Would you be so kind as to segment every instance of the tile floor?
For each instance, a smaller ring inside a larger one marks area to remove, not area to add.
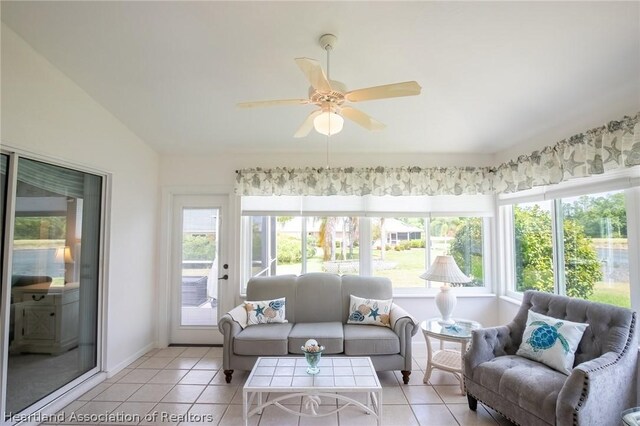
[[[113,377],[101,383],[64,408],[52,424],[118,425],[129,424],[152,425],[194,425],[206,423],[216,425],[242,425],[242,386],[248,374],[236,371],[231,384],[225,382],[222,370],[222,347],[171,347],[150,351]],[[409,385],[402,385],[400,372],[380,372],[379,377],[383,387],[383,426],[427,425],[432,426],[467,425],[512,425],[501,416],[480,404],[476,413],[468,409],[466,397],[461,395],[457,381],[450,373],[435,371],[428,386],[422,383],[425,365],[425,351],[416,345],[414,351],[413,369]],[[250,417],[250,424],[263,426],[352,425],[375,425],[375,419],[352,406],[334,414],[319,418],[299,418],[272,406],[265,409],[262,415]],[[325,400],[320,408],[328,412],[336,408],[336,400]],[[301,407],[298,401],[292,408],[297,410]],[[101,423],[107,412],[111,418]]]

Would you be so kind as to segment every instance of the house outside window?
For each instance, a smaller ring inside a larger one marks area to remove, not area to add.
[[[368,200],[364,197],[345,197],[338,202],[332,197],[309,197],[298,199],[291,197],[243,197],[242,227],[242,286],[252,277],[315,272],[386,277],[392,281],[396,294],[434,293],[443,283],[425,281],[419,278],[438,255],[451,254],[463,272],[473,278],[472,282],[457,285],[461,291],[488,292],[490,265],[487,248],[489,244],[492,205],[484,200],[484,210],[477,214],[463,211],[456,214],[449,211],[424,212],[425,198],[413,197],[407,201],[381,197]],[[445,203],[437,203],[438,207],[475,206],[479,205],[452,199]],[[391,206],[397,211],[400,204],[408,210],[406,214],[380,214]],[[349,211],[331,211],[339,207]]]

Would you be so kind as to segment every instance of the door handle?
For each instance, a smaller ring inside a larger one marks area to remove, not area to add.
[[[229,277],[228,274],[227,274],[223,275],[224,276],[217,278],[220,280],[228,280]]]

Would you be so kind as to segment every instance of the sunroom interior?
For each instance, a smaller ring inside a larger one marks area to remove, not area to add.
[[[17,424],[21,414],[53,413],[151,351],[173,345],[222,345],[217,319],[244,300],[247,282],[253,277],[318,272],[386,277],[392,281],[394,301],[419,321],[440,316],[434,301],[442,283],[419,279],[438,255],[452,255],[471,282],[453,286],[458,299],[454,314],[490,327],[508,323],[518,312],[523,291],[532,289],[640,310],[640,8],[637,2],[518,3],[323,3],[83,3],[2,2],[1,129],[2,279],[1,424]],[[305,95],[306,81],[295,73],[294,55],[325,58],[316,38],[326,32],[338,33],[342,44],[365,43],[364,31],[380,25],[386,13],[398,21],[362,46],[336,46],[334,75],[346,74],[350,84],[377,85],[399,78],[419,80],[424,92],[415,99],[382,101],[362,106],[388,124],[381,133],[370,133],[347,121],[344,132],[328,137],[315,133],[299,141],[291,136],[308,112],[286,109],[242,111],[234,104],[252,98]],[[46,344],[25,338],[23,321],[15,311],[21,297],[40,298],[33,285],[44,283],[54,297],[56,338]],[[29,367],[59,371],[37,382]],[[447,42],[438,35],[449,35],[474,22],[473,27]],[[370,80],[361,76],[370,68],[381,67]],[[412,340],[415,348],[425,347],[420,333]],[[372,21],[349,22],[362,12]],[[28,250],[40,250],[36,261],[30,260]],[[448,18],[453,30],[437,23]],[[423,30],[420,18],[435,28]],[[227,30],[238,42],[225,40]]]

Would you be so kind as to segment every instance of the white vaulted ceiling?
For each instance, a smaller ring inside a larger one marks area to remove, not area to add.
[[[149,144],[163,153],[274,152],[322,152],[325,138],[314,132],[302,140],[292,136],[313,106],[293,106],[240,110],[235,105],[240,101],[306,97],[308,85],[293,59],[299,56],[326,60],[316,40],[324,33],[335,33],[339,40],[331,57],[331,78],[342,81],[351,89],[416,79],[423,88],[420,96],[358,103],[358,108],[388,125],[384,131],[371,133],[350,122],[332,141],[333,152],[494,153],[541,138],[551,142],[640,110],[640,2],[150,2],[2,2],[2,21]]]

